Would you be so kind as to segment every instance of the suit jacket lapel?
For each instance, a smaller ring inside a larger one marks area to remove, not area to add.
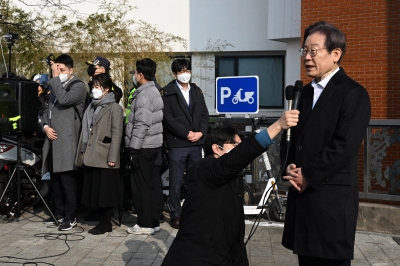
[[[314,93],[314,88],[313,88],[310,83],[309,85],[303,88],[303,92],[302,95],[304,98],[304,100],[300,102],[304,103],[300,106],[300,110],[299,108],[302,117],[302,121],[306,121],[312,110],[313,99]]]
[[[109,108],[111,104],[105,106],[103,106],[96,117],[94,123],[93,121],[93,126],[95,125],[106,112]]]
[[[180,105],[180,106],[188,120],[192,125],[192,120],[189,111],[189,107],[180,89],[176,83],[175,84],[175,88],[177,92],[176,92],[178,97],[178,101]]]

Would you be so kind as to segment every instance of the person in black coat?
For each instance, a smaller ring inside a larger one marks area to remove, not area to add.
[[[168,149],[169,163],[169,199],[170,215],[171,219],[170,223],[171,227],[178,229],[181,210],[180,195],[181,197],[181,187],[184,175],[184,171],[189,169],[194,163],[202,158],[202,146],[204,142],[204,137],[208,130],[209,119],[209,115],[202,90],[195,83],[189,83],[191,76],[191,65],[189,60],[185,59],[175,59],[171,66],[173,75],[177,78],[164,87],[162,92],[163,94],[164,107],[163,111],[164,117],[163,121],[164,135]]]
[[[299,265],[350,265],[350,261],[354,256],[354,246],[358,209],[358,181],[357,177],[358,151],[369,124],[371,109],[369,96],[364,87],[350,78],[339,65],[346,50],[346,40],[344,34],[331,24],[321,21],[310,26],[305,30],[303,48],[300,50],[307,75],[313,78],[312,82],[304,87],[299,103],[300,118],[298,126],[293,128],[291,136],[292,143],[289,149],[284,177],[294,188],[289,190],[284,230],[282,241],[283,246],[293,251],[299,258]],[[281,157],[284,161],[285,153],[281,151]]]
[[[272,139],[283,129],[296,125],[298,120],[298,110],[285,111],[281,118],[265,130],[256,135],[251,136],[243,140],[236,129],[229,127],[218,127],[210,131],[205,139],[204,148],[205,158],[194,164],[190,169],[187,192],[181,215],[180,228],[162,264],[163,266],[230,265],[234,264],[240,266],[249,264],[244,243],[244,235],[245,231],[243,203],[243,180],[238,174],[254,159],[265,151],[267,147],[273,143]]]

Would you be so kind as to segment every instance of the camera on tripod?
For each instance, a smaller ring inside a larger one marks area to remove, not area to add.
[[[9,33],[6,34],[1,37],[6,40],[8,42],[13,42],[18,39],[19,34],[18,36],[18,34],[9,32]]]

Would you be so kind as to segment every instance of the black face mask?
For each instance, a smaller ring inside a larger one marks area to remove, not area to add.
[[[92,77],[94,75],[96,70],[95,66],[91,65],[90,65],[87,70],[88,75]]]

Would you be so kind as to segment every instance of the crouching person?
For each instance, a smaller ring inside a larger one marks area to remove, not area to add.
[[[265,130],[255,135],[242,140],[238,131],[231,127],[218,127],[208,133],[203,146],[205,158],[194,164],[189,170],[190,177],[188,181],[186,198],[182,208],[179,230],[163,262],[163,266],[206,265],[249,265],[244,242],[245,229],[243,203],[243,179],[239,177],[239,173],[256,158],[265,151],[267,147],[273,143],[272,139],[281,131],[297,124],[299,111],[295,110],[284,112],[281,118]]]

